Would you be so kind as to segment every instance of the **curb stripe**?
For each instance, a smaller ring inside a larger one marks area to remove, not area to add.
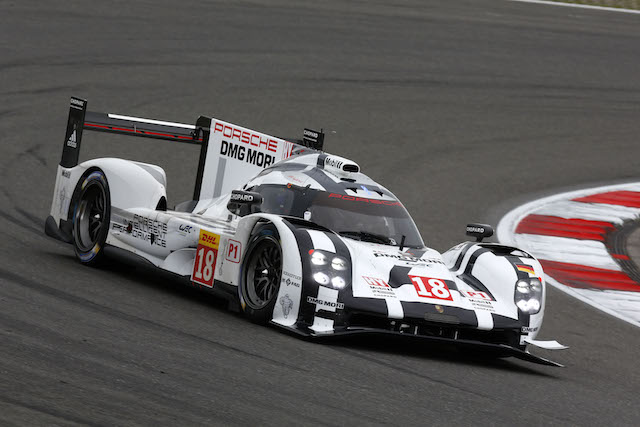
[[[611,222],[595,221],[574,218],[568,219],[551,216],[532,214],[524,218],[518,225],[515,232],[521,234],[533,234],[551,236],[574,238],[584,240],[593,240],[604,241],[607,233],[614,230],[615,226]]]
[[[565,263],[553,261],[539,260],[545,272],[560,282],[568,286],[576,288],[593,288],[605,290],[632,291],[640,291],[640,285],[623,272],[598,268],[575,264]]]
[[[586,203],[594,203],[616,205],[635,208],[640,208],[640,192],[626,191],[615,191],[613,192],[603,193],[572,199],[574,201]]]

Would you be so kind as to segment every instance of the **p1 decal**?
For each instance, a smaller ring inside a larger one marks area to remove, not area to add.
[[[196,255],[191,279],[193,282],[201,284],[207,287],[213,287],[214,273],[220,241],[220,237],[219,235],[202,230],[200,230],[199,243],[196,251]]]
[[[242,246],[240,242],[230,239],[229,238],[225,259],[231,262],[237,263],[241,262],[240,261],[242,250]]]
[[[481,300],[492,301],[493,299],[487,293],[479,291],[466,291],[462,290],[464,291],[460,291],[462,295],[470,299],[476,299]]]
[[[444,280],[440,279],[409,275],[415,287],[419,297],[444,300],[453,301],[452,295]]]

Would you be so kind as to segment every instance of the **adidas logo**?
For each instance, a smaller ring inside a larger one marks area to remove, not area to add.
[[[76,130],[74,130],[69,138],[66,145],[72,148],[77,148],[76,134]]]

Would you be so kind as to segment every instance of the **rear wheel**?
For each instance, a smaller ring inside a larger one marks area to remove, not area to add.
[[[73,229],[75,253],[80,262],[87,265],[98,265],[104,258],[104,247],[110,222],[110,197],[108,183],[104,174],[101,170],[97,169],[92,171],[79,181],[77,190],[78,194],[74,210]]]
[[[282,252],[278,234],[276,229],[272,224],[261,226],[250,241],[243,271],[243,280],[240,288],[243,311],[252,321],[263,324],[267,323],[272,317],[282,274]]]

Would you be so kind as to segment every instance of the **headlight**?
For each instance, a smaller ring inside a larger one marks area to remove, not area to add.
[[[325,285],[329,284],[330,280],[331,280],[327,274],[320,272],[313,274],[313,276],[314,280],[318,283],[324,285]]]
[[[327,265],[328,261],[327,256],[323,253],[319,251],[316,250],[312,252],[311,256],[311,260],[312,264],[319,266]]]
[[[346,259],[339,257],[334,257],[332,261],[331,265],[333,269],[339,271],[343,271],[347,269],[347,263]]]
[[[311,249],[309,254],[312,270],[312,277],[318,284],[325,285],[330,285],[336,289],[343,289],[347,284],[349,280],[350,268],[349,262],[345,258],[326,251]]]
[[[526,314],[535,314],[539,312],[541,307],[542,293],[542,284],[538,278],[532,278],[520,280],[516,283],[515,290],[515,302],[519,309]]]
[[[340,289],[344,288],[346,284],[345,280],[341,277],[338,276],[331,279],[331,282],[334,288]]]

